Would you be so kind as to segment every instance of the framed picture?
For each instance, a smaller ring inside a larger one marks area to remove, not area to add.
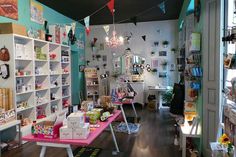
[[[102,58],[103,62],[106,62],[107,60],[107,55],[103,55]]]
[[[0,0],[0,16],[2,16],[16,20],[18,20],[18,0]]]
[[[84,72],[85,66],[86,65],[79,65],[79,70],[80,72]]]
[[[170,66],[170,71],[175,71],[176,70],[175,65],[176,64],[171,63]]]
[[[159,51],[159,56],[167,56],[167,51]]]
[[[104,43],[100,43],[100,50],[104,50]]]
[[[43,13],[44,9],[43,6],[36,2],[32,0],[30,2],[30,14],[31,12],[30,17],[31,21],[35,22],[39,24],[43,24],[44,22]]]
[[[154,68],[158,68],[158,59],[152,59],[151,62],[151,67]]]

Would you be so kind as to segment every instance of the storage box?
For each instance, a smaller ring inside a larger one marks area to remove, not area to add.
[[[62,125],[62,123],[61,123],[54,125],[54,122],[52,121],[45,121],[38,123],[35,125],[35,127],[34,131],[35,129],[34,135],[39,138],[47,138],[54,139],[59,137],[59,130]]]
[[[38,30],[39,35],[39,39],[44,40],[45,40],[45,31],[43,30]]]
[[[83,127],[79,128],[73,129],[73,139],[87,139],[89,135],[90,131],[90,128],[89,123],[85,123]]]
[[[78,128],[83,127],[85,120],[84,113],[79,111],[80,112],[71,113],[67,118],[67,124],[69,128]]]
[[[68,128],[67,126],[64,126],[60,128],[60,139],[72,139],[73,137],[73,133],[72,128]]]
[[[0,23],[0,34],[16,34],[20,35],[27,36],[26,29],[26,27],[18,24],[12,23]]]

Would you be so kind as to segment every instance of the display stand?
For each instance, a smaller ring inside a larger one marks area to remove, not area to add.
[[[99,97],[99,81],[97,73],[97,69],[95,68],[85,68],[84,72],[85,72],[86,88],[86,94],[87,100],[96,101]]]
[[[14,34],[5,34],[0,36],[0,48],[5,46],[8,50],[10,55],[10,60],[5,63],[9,64],[10,77],[3,82],[0,87],[13,89],[13,103],[15,110],[16,108],[17,119],[22,121],[28,121],[20,128],[23,135],[29,134],[31,131],[31,122],[34,120],[41,121],[55,117],[58,112],[67,111],[67,107],[71,104],[71,76],[70,72],[71,70],[70,47],[66,45],[62,45],[37,39],[27,37]]]

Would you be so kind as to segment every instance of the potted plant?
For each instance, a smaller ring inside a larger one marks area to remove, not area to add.
[[[155,73],[157,72],[157,69],[155,68],[151,70],[154,74]]]
[[[151,55],[155,55],[155,52],[153,51],[152,50]]]
[[[98,61],[100,61],[98,60],[102,57],[101,56],[100,54],[97,54],[96,57]]]
[[[177,49],[173,48],[170,50],[174,53],[177,51],[175,50]]]
[[[162,44],[164,48],[168,47],[169,43],[169,41],[166,41],[166,40],[162,42]]]
[[[173,89],[171,89],[167,90],[164,94],[163,92],[162,99],[166,104],[168,106],[170,106],[172,100],[173,94]]]

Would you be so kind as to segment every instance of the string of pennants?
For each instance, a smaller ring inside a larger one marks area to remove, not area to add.
[[[108,8],[111,13],[112,16],[114,16],[114,10],[115,0],[110,0],[110,1],[100,8],[88,16],[80,20],[77,21],[79,22],[84,21],[86,34],[89,35],[91,30],[90,25],[90,17],[94,15],[98,12],[106,7]],[[166,12],[166,6],[165,1],[164,1],[159,4],[151,7],[130,18],[123,20],[116,23],[121,23],[129,20],[130,21],[136,26],[137,26],[137,22],[138,16],[140,16],[153,9],[158,7],[162,12],[164,15]],[[72,22],[74,23],[62,24],[57,24],[60,25],[65,25],[66,27],[67,32],[70,39],[71,42],[72,40],[72,43],[76,41],[75,34],[75,28],[79,26],[76,26],[76,22]],[[108,25],[104,25],[103,27],[105,32],[107,35],[109,34],[110,26]],[[143,35],[142,38],[145,42],[146,40],[146,35]],[[79,38],[81,38],[80,36]]]
[[[84,18],[85,19],[78,20],[80,21],[84,21],[87,35],[89,35],[90,31],[91,31],[89,26],[90,26],[89,20],[90,22],[90,17],[107,6],[110,11],[113,17],[114,15],[114,8],[115,0],[110,0],[107,4],[102,7],[90,15]],[[123,20],[117,23],[119,23],[124,22],[129,20],[136,25],[137,25],[137,20],[138,16],[142,15],[148,11],[149,11],[157,7],[159,7],[159,8],[162,12],[164,15],[166,12],[166,10],[165,1],[161,2],[161,3],[157,5],[147,9],[140,13],[130,18]],[[107,35],[109,31],[109,25],[107,25],[103,27],[106,33]],[[146,40],[144,39],[146,38],[142,37],[144,41]]]

